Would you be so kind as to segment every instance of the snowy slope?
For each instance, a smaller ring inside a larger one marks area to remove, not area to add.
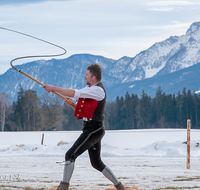
[[[135,130],[107,131],[102,141],[102,159],[107,166],[109,166],[118,178],[125,186],[142,188],[148,190],[165,189],[200,189],[200,185],[199,173],[200,167],[199,163],[200,155],[200,130],[191,130],[191,168],[187,170],[186,163],[186,144],[182,143],[187,139],[187,129],[150,129],[148,130]],[[63,173],[63,164],[56,164],[56,162],[63,162],[65,153],[79,135],[81,131],[43,132],[39,132],[0,132],[0,181],[4,189],[15,190],[21,190],[21,187],[30,187],[40,188],[57,186],[62,179]],[[85,153],[77,158],[73,175],[70,182],[70,188],[78,190],[87,189],[100,189],[113,188],[113,184],[100,173],[91,166],[87,153]],[[40,145],[42,136],[44,132],[44,145]],[[56,145],[62,141],[69,144]]]
[[[128,68],[126,68],[127,72],[127,78],[122,82],[127,82],[149,78],[150,78],[158,74],[161,75],[171,73],[190,66],[197,64],[200,60],[200,22],[195,22],[197,23],[193,23],[187,31],[185,35],[179,36],[173,36],[161,42],[156,43],[147,50],[142,52],[135,56],[129,64]]]
[[[102,141],[102,156],[107,157],[127,157],[144,156],[185,157],[186,155],[186,146],[183,142],[187,141],[187,131],[184,129],[151,129],[147,130],[127,130],[111,131],[107,131]],[[0,132],[0,156],[21,156],[19,155],[28,156],[63,156],[70,147],[76,139],[80,134],[80,131],[66,131],[49,132]],[[200,141],[200,130],[191,130],[191,156],[196,157],[200,157],[200,146],[197,146]],[[41,144],[42,133],[44,133],[44,145]],[[64,144],[58,145],[59,142],[64,142]],[[86,152],[83,156],[87,156]]]

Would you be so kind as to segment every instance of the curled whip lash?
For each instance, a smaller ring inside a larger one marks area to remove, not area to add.
[[[39,84],[43,86],[44,86],[44,84],[32,77],[26,73],[19,69],[14,66],[13,65],[12,63],[17,60],[27,58],[44,57],[51,57],[60,56],[66,54],[67,51],[62,47],[47,41],[41,39],[24,33],[17,31],[2,27],[0,27],[0,29],[6,30],[9,31],[16,33],[32,38],[43,42],[57,47],[63,50],[64,50],[64,52],[60,54],[42,55],[34,55],[28,56],[18,57],[10,61],[10,64],[12,68],[28,77]],[[53,93],[64,99],[65,97],[54,91],[53,92]]]

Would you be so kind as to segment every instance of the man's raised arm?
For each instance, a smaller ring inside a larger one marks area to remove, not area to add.
[[[74,97],[75,92],[76,91],[72,89],[68,89],[55,86],[49,85],[43,85],[43,87],[47,92],[51,92],[54,91],[59,93],[65,96],[72,97]]]

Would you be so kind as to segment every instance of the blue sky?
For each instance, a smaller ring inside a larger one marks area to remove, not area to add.
[[[4,27],[26,33],[51,42],[61,46],[67,50],[67,54],[61,57],[55,57],[59,59],[68,57],[74,54],[85,53],[104,56],[108,58],[118,59],[124,56],[134,57],[135,55],[148,48],[155,43],[164,40],[169,37],[175,35],[179,36],[184,35],[190,25],[194,22],[200,21],[200,4],[199,0],[182,1],[158,0],[66,0],[57,1],[39,0],[4,0],[0,2],[0,27]],[[30,55],[58,53],[63,51],[43,43],[11,32],[0,29],[0,75],[10,68],[9,62],[13,59],[20,56]],[[15,62],[13,64],[20,64],[32,61],[27,59]]]

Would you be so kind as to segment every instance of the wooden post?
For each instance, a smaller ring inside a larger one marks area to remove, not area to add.
[[[187,121],[187,169],[190,169],[190,134],[191,122],[189,118]]]
[[[44,136],[44,132],[42,135],[41,145],[43,145]]]

